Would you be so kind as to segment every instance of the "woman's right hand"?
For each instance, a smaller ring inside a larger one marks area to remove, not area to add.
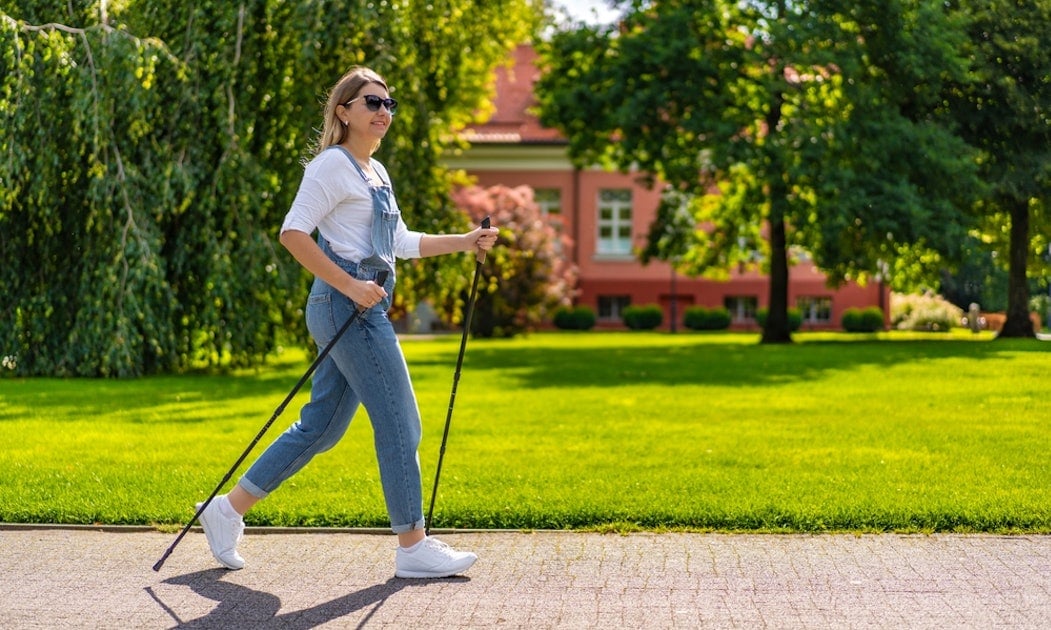
[[[345,271],[325,254],[311,236],[301,231],[291,229],[281,232],[280,241],[304,268],[339,290],[361,308],[369,308],[379,303],[387,294],[384,288],[373,281],[358,280]]]
[[[382,286],[371,280],[365,281],[351,278],[351,282],[346,295],[361,308],[371,308],[380,302],[383,298],[387,296],[387,292]]]

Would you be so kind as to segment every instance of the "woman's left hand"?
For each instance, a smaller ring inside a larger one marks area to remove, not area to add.
[[[483,251],[490,251],[496,243],[500,231],[496,227],[485,228],[479,227],[466,234],[467,242],[471,245],[470,249],[475,249]]]

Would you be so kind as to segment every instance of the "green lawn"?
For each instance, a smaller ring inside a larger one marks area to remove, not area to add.
[[[930,531],[1051,532],[1051,343],[1028,340],[990,341],[988,335],[871,336],[801,333],[790,346],[761,346],[752,334],[591,333],[547,333],[514,340],[470,340],[461,378],[436,509],[435,527],[674,529],[745,531]],[[0,379],[0,522],[180,524],[192,515],[192,504],[207,496],[309,365],[304,352],[286,352],[265,369],[229,375],[191,375],[123,380]],[[248,524],[315,526],[387,526],[367,418],[362,411],[341,444],[319,458],[248,515]],[[421,457],[428,503],[459,345],[459,335],[403,342],[426,424]],[[278,420],[248,461],[295,418],[305,390]]]

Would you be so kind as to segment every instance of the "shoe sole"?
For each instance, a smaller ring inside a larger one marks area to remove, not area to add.
[[[467,569],[453,572],[444,572],[440,573],[426,572],[395,571],[395,577],[401,579],[439,579],[453,577],[458,575]]]
[[[471,560],[467,565],[457,569],[443,572],[425,571],[416,571],[396,570],[395,577],[403,579],[436,579],[447,578],[457,576],[468,570],[474,564],[477,558]]]
[[[244,568],[244,565],[239,566],[233,565],[225,561],[220,557],[213,553],[213,558],[220,564],[225,568],[229,570],[240,570]]]

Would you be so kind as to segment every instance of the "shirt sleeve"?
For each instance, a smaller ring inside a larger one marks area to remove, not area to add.
[[[301,181],[298,191],[282,225],[281,232],[296,230],[312,234],[324,218],[329,214],[339,201],[334,190],[327,184],[325,179],[313,174],[308,170]]]
[[[346,188],[346,178],[341,176],[340,169],[341,164],[336,158],[341,157],[332,152],[322,151],[307,164],[296,195],[282,225],[282,232],[292,229],[312,234],[321,225],[325,218],[331,214],[336,207],[348,197],[349,192]]]
[[[420,244],[423,234],[422,232],[408,230],[403,220],[399,217],[398,224],[395,234],[394,243],[395,255],[399,258],[420,258]]]

